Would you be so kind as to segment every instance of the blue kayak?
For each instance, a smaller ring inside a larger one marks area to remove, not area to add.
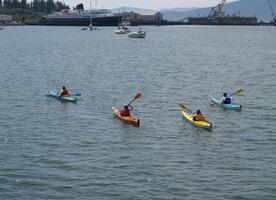
[[[52,97],[61,101],[68,102],[76,102],[77,100],[77,98],[76,97],[68,96],[64,96],[60,97],[57,92],[52,91],[51,90],[47,96],[48,97]]]
[[[210,98],[212,98],[212,102],[216,105],[220,106],[226,109],[239,110],[241,110],[242,106],[237,104],[223,104],[218,100],[212,97]]]

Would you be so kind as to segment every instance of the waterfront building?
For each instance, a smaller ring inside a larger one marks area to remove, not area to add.
[[[163,16],[160,12],[142,13],[128,12],[125,12],[121,13],[117,13],[114,15],[120,16],[122,17],[122,21],[127,24],[129,23],[132,25],[158,25],[162,24],[163,20]]]
[[[5,24],[13,22],[12,21],[12,16],[10,15],[0,15],[0,24]]]

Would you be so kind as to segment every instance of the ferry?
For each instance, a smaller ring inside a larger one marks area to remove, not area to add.
[[[46,25],[67,26],[86,26],[90,25],[90,22],[92,18],[93,24],[91,25],[96,26],[118,26],[121,21],[121,17],[119,16],[115,16],[112,12],[111,10],[105,9],[100,9],[84,10],[83,4],[79,4],[72,10],[68,10],[66,9],[59,12],[56,12],[47,16],[44,23]]]

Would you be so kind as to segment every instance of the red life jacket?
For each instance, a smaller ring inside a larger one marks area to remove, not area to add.
[[[66,89],[62,90],[62,92],[60,94],[60,96],[69,96],[69,93],[67,89]]]
[[[132,116],[130,114],[130,110],[129,109],[125,109],[120,112],[120,114],[123,116],[128,117]]]

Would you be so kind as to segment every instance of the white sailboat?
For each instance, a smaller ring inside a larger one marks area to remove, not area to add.
[[[97,27],[93,27],[92,23],[93,25],[92,20],[92,12],[93,14],[91,7],[91,0],[90,3],[90,25],[87,27],[82,28],[81,30],[86,30],[90,31],[97,30],[101,30]]]
[[[121,27],[120,25],[116,31],[114,31],[116,35],[117,34],[126,34],[132,32],[128,29],[129,28],[123,25],[121,25]]]

